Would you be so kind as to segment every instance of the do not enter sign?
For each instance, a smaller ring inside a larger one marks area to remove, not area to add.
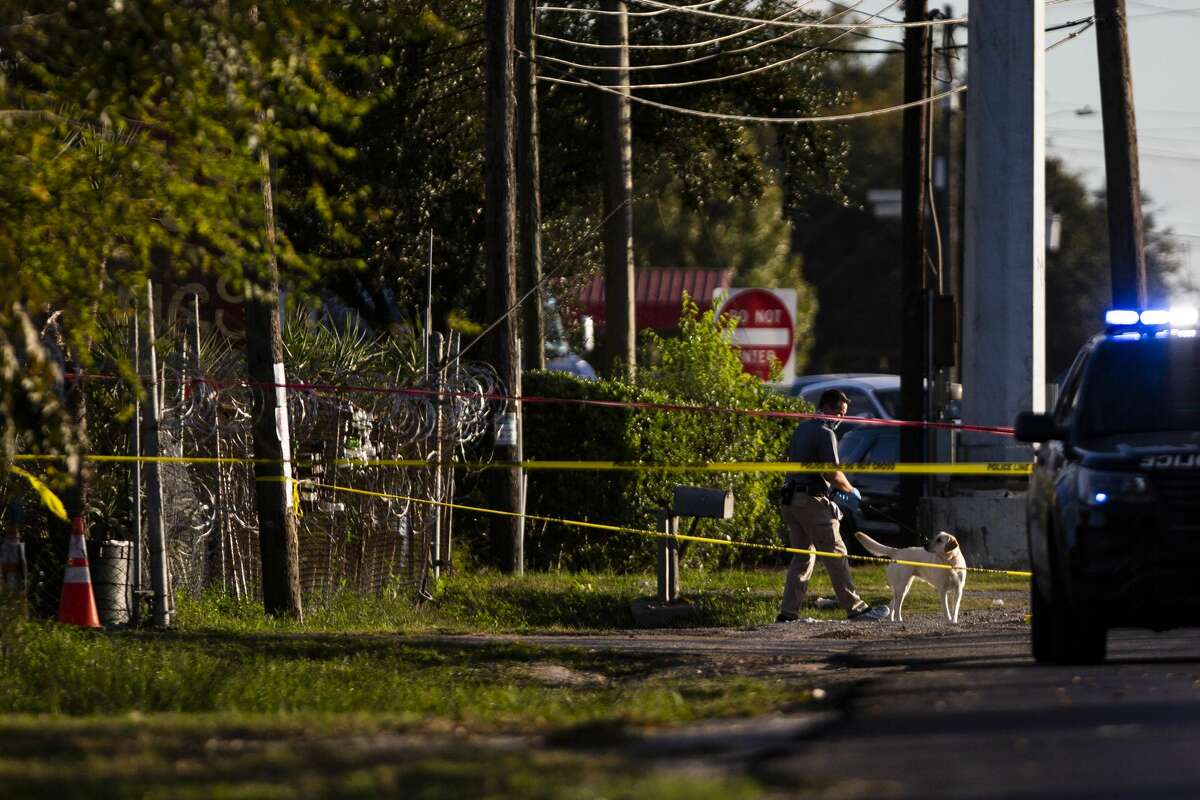
[[[734,333],[734,344],[738,346],[745,371],[767,381],[769,377],[771,359],[777,360],[783,367],[781,382],[791,383],[794,379],[795,319],[796,293],[794,289],[772,289],[751,288],[725,290],[714,293],[714,300],[725,297],[718,313],[726,313],[739,318],[739,323]]]

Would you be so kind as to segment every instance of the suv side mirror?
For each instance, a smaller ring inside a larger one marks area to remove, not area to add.
[[[1018,441],[1030,443],[1038,443],[1050,440],[1064,440],[1067,435],[1067,429],[1057,424],[1052,413],[1020,412],[1016,419],[1014,436]]]

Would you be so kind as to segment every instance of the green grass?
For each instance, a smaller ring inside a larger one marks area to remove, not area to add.
[[[370,632],[517,633],[602,632],[633,627],[630,601],[655,594],[653,575],[539,573],[517,578],[488,571],[444,578],[434,601],[416,608],[407,598],[377,598],[348,593],[338,594],[328,606],[307,610],[304,625],[263,617],[260,604],[239,604],[218,596],[180,600],[178,621],[181,629],[249,632]],[[696,614],[678,624],[687,627],[742,627],[772,622],[778,610],[784,575],[784,568],[706,572],[683,570],[682,597],[694,606]],[[989,607],[995,592],[1027,592],[1028,580],[990,574],[971,574],[962,609]],[[854,567],[856,585],[867,602],[886,602],[890,597],[881,565]],[[909,614],[936,613],[940,603],[931,587],[916,583],[904,608]],[[809,589],[809,598],[833,596],[825,570],[818,566]],[[804,613],[817,618],[840,619],[842,612],[810,609]]]
[[[667,656],[430,638],[442,632],[607,632],[631,625],[628,603],[654,591],[650,576],[539,574],[519,578],[483,573],[445,579],[433,602],[415,608],[408,600],[342,594],[326,607],[310,609],[304,623],[265,618],[259,605],[234,603],[216,596],[180,598],[177,625],[172,631],[93,632],[46,623],[6,624],[0,655],[0,794],[28,797],[524,797],[541,798],[624,797],[735,798],[760,796],[767,790],[748,779],[661,772],[614,749],[637,730],[716,718],[750,716],[808,708],[815,685],[782,670],[788,660],[727,655]],[[742,627],[771,621],[776,611],[784,576],[782,570],[683,573],[685,596],[698,610],[690,624]],[[964,600],[965,607],[991,605],[992,592],[1025,590],[1024,581],[983,576]],[[871,602],[886,599],[881,568],[855,568],[859,588]],[[543,736],[549,747],[494,748],[487,736]],[[937,601],[931,589],[914,587],[906,612],[935,611]],[[831,595],[826,576],[818,569],[811,595]],[[812,611],[813,616],[841,617],[840,612]]]
[[[8,797],[104,800],[110,798],[197,798],[401,797],[419,800],[438,798],[563,798],[663,798],[667,800],[739,800],[763,796],[763,789],[748,778],[698,776],[660,771],[649,764],[620,756],[564,750],[505,751],[461,742],[451,748],[407,745],[385,731],[343,722],[319,727],[306,720],[275,725],[161,716],[153,721],[121,721],[18,719],[0,722],[0,784]]]
[[[138,712],[291,714],[383,714],[406,726],[442,721],[483,730],[539,729],[614,720],[641,726],[763,712],[803,702],[807,691],[770,676],[681,674],[686,660],[495,643],[464,643],[426,638],[437,632],[598,631],[626,628],[632,623],[627,603],[651,589],[645,576],[537,575],[516,578],[487,573],[447,580],[436,600],[417,609],[405,600],[343,595],[327,608],[312,611],[304,623],[267,619],[258,607],[214,597],[180,601],[178,624],[172,631],[95,633],[47,623],[28,624],[11,634],[1,662],[0,713],[99,714]],[[771,571],[697,573],[686,596],[698,611],[689,624],[743,626],[770,622],[776,612],[781,574]],[[914,588],[906,609],[910,615],[937,611],[938,598],[928,586]],[[882,574],[859,570],[859,585],[868,600],[881,601]],[[567,669],[565,685],[551,685],[528,670],[532,663]],[[966,596],[965,607],[991,605],[991,590]],[[812,594],[830,594],[826,577],[818,573]],[[811,611],[812,616],[841,618],[841,611]]]
[[[28,797],[435,797],[558,798],[659,796],[708,798],[761,796],[747,779],[664,774],[613,749],[641,729],[723,717],[741,717],[802,708],[812,700],[811,686],[788,676],[744,669],[744,660],[640,655],[506,644],[464,644],[399,635],[192,631],[104,634],[43,623],[23,626],[19,644],[3,656],[0,704],[0,795]],[[545,737],[551,747],[523,740],[515,749],[494,746],[492,736]]]
[[[724,716],[742,716],[799,706],[809,699],[809,689],[775,676],[750,676],[712,669],[697,676],[695,659],[635,655],[506,644],[461,644],[390,636],[228,633],[100,634],[48,624],[28,626],[21,645],[4,659],[5,680],[0,683],[0,712],[81,715],[147,713],[317,714],[367,714],[384,719],[394,728],[445,729],[462,725],[474,731],[538,731],[603,722],[645,726]]]

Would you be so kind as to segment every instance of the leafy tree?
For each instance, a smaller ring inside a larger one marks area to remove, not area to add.
[[[729,345],[737,318],[719,317],[685,299],[679,336],[666,338],[645,333],[661,357],[641,372],[637,386],[610,380],[586,381],[562,373],[528,372],[524,379],[527,391],[541,395],[616,402],[617,407],[602,409],[560,404],[537,404],[526,408],[526,456],[538,459],[572,458],[632,462],[678,463],[779,460],[783,457],[796,420],[736,414],[620,407],[623,402],[811,413],[809,403],[776,392],[743,371],[740,359]],[[771,473],[707,473],[686,478],[680,474],[649,469],[598,473],[567,471],[529,473],[530,504],[547,516],[596,521],[645,529],[655,526],[656,511],[668,503],[675,483],[694,483],[733,490],[736,498],[734,520],[704,524],[703,536],[725,536],[759,544],[777,544],[780,520],[770,497],[782,480]],[[643,570],[655,559],[656,539],[547,523],[526,539],[527,563],[538,568]],[[691,546],[685,553],[689,569],[777,560],[776,554],[751,549]],[[475,540],[470,551],[502,562],[507,542]]]
[[[875,219],[866,200],[868,190],[900,187],[901,115],[887,114],[839,125],[847,147],[847,171],[841,185],[842,195],[810,196],[791,206],[795,248],[804,260],[804,275],[814,288],[818,301],[810,371],[893,371],[898,367],[900,308],[895,301],[900,289],[900,230],[898,221]],[[902,101],[902,74],[897,60],[890,58],[874,63],[857,56],[847,55],[834,61],[825,77],[853,94],[852,110],[885,107]]]
[[[425,301],[429,232],[434,235],[433,282],[435,322],[441,328],[452,315],[483,319],[482,243],[483,43],[482,5],[402,0],[384,7],[362,2],[345,4],[360,35],[347,49],[361,58],[392,54],[384,68],[338,81],[344,91],[372,97],[374,105],[354,131],[337,140],[359,155],[340,170],[341,191],[368,196],[348,244],[330,243],[323,229],[302,216],[284,219],[293,241],[327,256],[325,286],[380,328],[417,317]],[[722,204],[757,230],[758,250],[775,250],[786,229],[767,224],[772,208],[813,191],[834,191],[841,166],[839,138],[823,127],[793,128],[767,138],[755,126],[719,123],[634,105],[635,186],[640,197],[654,194],[669,177],[689,214]],[[599,266],[600,172],[600,94],[594,90],[540,83],[542,180],[546,268],[565,278],[591,274]],[[683,89],[644,90],[638,93],[653,99],[721,111],[769,115],[810,113],[839,102],[839,94],[812,81],[826,57],[814,52],[785,67],[749,77]],[[799,30],[782,42],[786,49],[770,47],[637,75],[638,81],[687,82],[753,68],[790,54],[818,37]],[[730,26],[689,15],[670,14],[632,20],[635,42],[680,43],[727,33]],[[543,77],[597,80],[601,73],[571,68],[551,59],[597,62],[595,52],[543,40],[539,44],[539,69]],[[596,41],[595,18],[585,15],[543,13],[539,31],[555,38]],[[728,11],[776,16],[793,7],[778,0],[763,3],[739,0]],[[736,41],[742,48],[780,36],[778,29],[765,28]],[[775,258],[766,269],[787,286],[799,281],[779,276],[799,265]],[[670,56],[639,61],[691,60],[692,51],[672,51]],[[778,175],[783,162],[795,166],[785,183]],[[569,287],[559,286],[560,300],[568,300]]]
[[[18,428],[51,435],[48,446],[71,447],[72,422],[54,398],[55,369],[25,372],[25,365],[45,360],[28,333],[53,311],[60,311],[67,356],[86,366],[98,319],[112,318],[128,309],[128,291],[141,285],[149,273],[176,270],[215,271],[238,280],[262,276],[272,249],[289,275],[313,275],[321,259],[296,249],[285,234],[273,248],[267,246],[260,153],[301,156],[313,174],[329,174],[350,152],[336,145],[327,131],[352,122],[364,105],[333,87],[326,70],[354,67],[341,56],[340,43],[355,33],[337,3],[309,3],[300,8],[224,0],[213,2],[124,1],[63,3],[35,2],[0,4],[0,200],[0,263],[11,278],[0,289],[0,337],[4,346],[6,445],[10,457]],[[350,210],[314,180],[303,190],[279,195],[279,206],[306,206],[334,238],[347,235],[337,216]],[[20,414],[21,406],[40,410],[40,424]]]
[[[776,183],[766,186],[757,200],[734,200],[716,198],[693,210],[686,208],[677,184],[671,183],[639,202],[635,213],[640,222],[635,247],[638,262],[644,265],[732,269],[734,286],[758,286],[776,288],[794,288],[797,292],[796,368],[804,370],[812,342],[811,331],[816,309],[815,293],[803,277],[800,257],[791,250],[791,225],[782,216],[781,190]]]
[[[1057,251],[1046,252],[1046,379],[1053,380],[1067,369],[1081,346],[1101,328],[1103,311],[1111,306],[1112,295],[1107,226],[1107,211],[1103,193],[1089,193],[1080,176],[1071,172],[1056,158],[1046,162],[1046,204],[1048,212],[1060,216],[1061,240]],[[1170,304],[1170,283],[1179,267],[1170,242],[1157,227],[1149,208],[1144,208],[1148,287],[1151,303]]]
[[[481,318],[484,276],[479,260],[483,243],[483,191],[482,168],[484,108],[482,4],[404,0],[384,5],[360,0],[344,4],[359,36],[345,46],[350,57],[373,63],[371,70],[353,69],[336,76],[345,91],[370,99],[372,105],[352,131],[343,132],[338,141],[357,155],[339,167],[337,193],[362,198],[360,213],[346,221],[347,237],[332,239],[323,225],[305,215],[285,216],[284,225],[295,241],[326,256],[323,290],[361,313],[378,330],[421,317],[426,300],[430,234],[434,236],[433,246],[435,323],[441,328],[454,307]],[[296,171],[307,182],[307,170]]]
[[[827,125],[789,125],[765,129],[763,125],[698,118],[636,103],[632,103],[635,259],[642,266],[733,267],[739,281],[798,288],[803,318],[816,312],[798,262],[789,252],[791,233],[781,214],[814,195],[838,196],[845,165],[841,134]],[[635,66],[693,62],[663,69],[634,70],[632,84],[691,84],[634,90],[636,95],[651,101],[727,114],[759,116],[809,116],[840,106],[845,98],[835,87],[816,80],[830,58],[816,47],[831,34],[766,26],[730,41],[724,49],[741,51],[714,56],[715,48],[631,52]],[[600,270],[600,241],[585,234],[600,224],[602,165],[595,155],[600,151],[601,91],[545,82],[541,87],[544,212],[547,219],[547,268],[559,267],[553,252],[574,251],[570,273],[593,274]],[[730,33],[731,25],[685,13],[630,18],[630,43],[668,45],[706,40]],[[600,65],[596,51],[552,41],[539,41],[539,70],[544,78],[604,83],[605,72],[566,65],[564,61]],[[560,40],[598,41],[596,19],[586,14],[543,15],[541,32]],[[736,0],[721,7],[724,13],[773,18],[791,10],[790,20],[813,20],[817,14],[797,13],[795,5],[777,0]],[[775,68],[726,81],[725,76],[749,71],[792,57],[796,59]],[[805,356],[802,325],[800,358]]]

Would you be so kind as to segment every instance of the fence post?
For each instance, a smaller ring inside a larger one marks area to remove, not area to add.
[[[525,474],[523,467],[518,467],[515,471],[519,495],[517,511],[519,515],[516,522],[513,546],[513,560],[514,574],[520,576],[524,575],[525,567]],[[523,441],[523,413],[521,401],[517,398],[514,402],[516,433],[516,444],[514,450],[515,461],[519,464],[524,462]],[[518,398],[522,395],[523,374],[522,367],[521,339],[517,337],[512,356],[517,384],[512,388],[514,396]]]
[[[440,333],[434,332],[430,334],[427,352],[440,366],[434,374],[435,402],[433,499],[438,502],[442,502],[443,478],[442,464],[443,450],[443,406],[441,393],[443,389],[442,377],[445,372],[440,365],[444,355],[443,337]],[[440,569],[442,565],[442,548],[441,527],[442,519],[441,506],[433,505],[429,516],[433,523],[431,542],[434,582],[440,580]],[[430,363],[426,361],[427,371]]]
[[[455,472],[453,463],[457,456],[457,448],[459,432],[456,423],[448,429],[449,449],[449,457],[446,464],[446,495],[448,502],[452,502],[455,495]],[[449,375],[449,363],[453,363],[453,377],[450,381],[451,388],[457,390],[460,386],[460,371],[459,352],[461,348],[461,333],[451,332],[447,348],[447,363],[445,375]],[[443,507],[445,519],[443,525],[444,544],[443,559],[452,570],[453,507]],[[446,398],[447,406],[455,400]]]
[[[670,530],[671,536],[665,540],[667,544],[667,559],[669,566],[669,575],[668,586],[669,602],[674,602],[678,600],[680,591],[679,579],[680,575],[679,552],[679,543],[676,537],[680,521],[679,516],[672,516],[670,523]]]
[[[157,460],[150,460],[146,464],[151,582],[153,594],[153,618],[155,626],[166,627],[170,626],[169,595],[169,578],[167,568],[165,533],[162,519],[163,499],[159,464]],[[153,283],[147,279],[147,323],[145,327],[143,345],[148,363],[150,379],[149,405],[143,405],[142,424],[145,435],[141,436],[142,454],[152,459],[157,459],[159,455],[159,387],[155,339]]]
[[[9,607],[0,613],[14,613],[20,618],[27,616],[28,570],[20,526],[24,521],[24,512],[20,501],[13,499],[4,510],[6,532],[0,544],[0,603]],[[0,641],[0,652],[4,644]]]
[[[131,589],[133,601],[131,612],[131,624],[137,625],[141,622],[142,578],[143,574],[142,553],[143,522],[142,517],[142,461],[135,460],[130,464],[131,476],[132,532],[133,549],[131,560]],[[143,407],[140,395],[140,385],[135,388],[134,403],[134,415],[130,425],[130,437],[128,454],[136,458],[141,455],[141,430]],[[134,373],[140,375],[141,366],[138,304],[134,299],[131,332]]]

